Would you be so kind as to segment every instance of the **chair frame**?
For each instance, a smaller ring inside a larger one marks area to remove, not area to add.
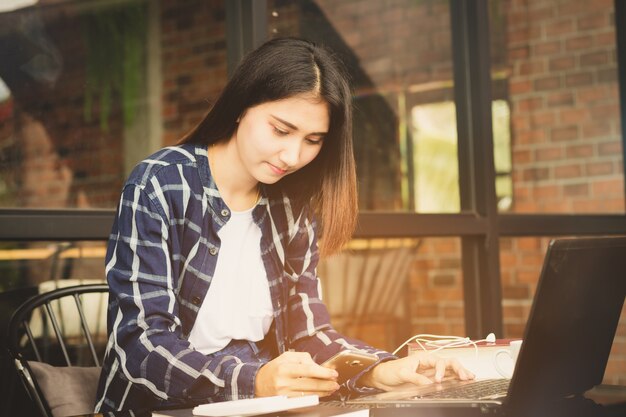
[[[65,339],[58,319],[51,305],[53,301],[68,297],[73,297],[80,317],[82,331],[95,365],[100,367],[100,363],[79,296],[88,293],[109,293],[108,284],[86,284],[60,288],[31,297],[18,307],[13,314],[7,329],[7,346],[9,358],[13,363],[19,377],[29,396],[34,402],[43,416],[52,417],[52,413],[31,369],[26,358],[22,354],[24,348],[20,344],[25,332],[37,361],[43,362],[42,358],[31,330],[29,323],[33,311],[40,307],[44,308],[52,326],[67,366],[73,366],[70,359]]]

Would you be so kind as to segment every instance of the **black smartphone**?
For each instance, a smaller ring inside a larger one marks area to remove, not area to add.
[[[336,370],[339,375],[337,381],[340,385],[341,384],[352,378],[365,369],[378,361],[378,357],[376,355],[366,352],[350,350],[342,350],[321,364],[322,366]]]

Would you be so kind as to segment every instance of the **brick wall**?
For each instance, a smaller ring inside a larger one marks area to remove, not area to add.
[[[520,1],[497,2],[491,10],[493,69],[507,75],[494,91],[497,97],[508,101],[511,111],[513,211],[533,213],[623,213],[625,209],[615,49],[613,1],[594,3],[567,0],[556,2],[546,0]],[[451,81],[451,71],[448,3],[435,1],[339,2],[320,0],[315,2],[324,17],[305,1],[299,18],[290,4],[288,17],[301,20],[296,25],[281,20],[286,2],[276,2],[273,31],[283,35],[292,30],[307,34],[307,20],[327,20],[356,57],[355,61],[377,91],[384,94],[399,123],[401,118],[394,100],[403,93],[414,102],[436,102],[450,97],[446,89],[418,89],[427,83]],[[413,333],[431,332],[462,335],[464,331],[462,281],[460,269],[460,245],[458,239],[426,239],[420,247],[414,267],[410,273]],[[505,332],[499,337],[522,337],[548,241],[544,238],[504,238],[501,243],[502,290]],[[615,342],[605,380],[612,383],[624,382],[626,340],[623,322]],[[355,334],[373,343],[382,342],[365,328]],[[356,96],[371,86],[356,77]]]
[[[513,177],[513,210],[517,212],[540,213],[625,213],[623,163],[621,142],[613,2],[604,0],[595,2],[532,0],[534,1],[509,0],[503,6],[507,37],[509,98],[512,116],[511,125]],[[548,239],[521,238],[501,240],[501,260],[505,332],[507,336],[518,337],[522,335]],[[614,383],[626,383],[626,313],[622,318],[604,381]]]
[[[492,17],[494,69],[505,71],[507,88],[502,93],[510,104],[513,169],[513,211],[533,213],[582,213],[601,212],[621,213],[625,211],[613,16],[614,1],[542,0],[510,0],[502,2]],[[88,124],[82,119],[85,51],[80,38],[76,36],[77,16],[68,9],[50,7],[45,15],[47,32],[64,60],[64,71],[53,89],[20,87],[6,74],[0,74],[15,94],[14,117],[0,128],[0,144],[7,145],[10,133],[17,132],[20,159],[1,167],[21,187],[16,206],[114,206],[123,180],[121,150],[123,133],[118,108],[114,108],[108,132],[101,131],[96,120]],[[451,98],[449,84],[452,77],[448,3],[433,0],[351,1],[286,2],[277,0],[272,4],[279,15],[270,15],[270,30],[273,35],[339,36],[362,71],[355,80],[357,95],[365,96],[374,91],[383,92],[392,124],[401,125],[404,116],[398,106],[400,96],[414,102],[433,102]],[[164,145],[174,143],[202,117],[226,81],[226,54],[223,1],[161,1],[161,30]],[[462,281],[458,238],[424,239],[410,274],[412,332],[464,334]],[[501,256],[505,337],[521,337],[547,242],[538,237],[501,240]],[[624,384],[626,372],[626,325],[621,323],[605,380]],[[380,140],[369,147],[379,164],[382,157],[391,159],[385,163],[392,167],[398,162],[388,156],[397,153],[398,129],[375,131]],[[371,329],[358,335],[367,340],[380,332]],[[308,22],[312,19],[330,26],[323,31]],[[375,338],[371,342],[382,346],[385,341]]]
[[[77,36],[77,28],[81,27],[80,15],[70,7],[43,8],[36,15],[26,10],[0,16],[0,25],[14,28],[6,40],[15,49],[3,50],[3,65],[0,75],[7,84],[13,97],[12,114],[2,121],[2,125],[11,125],[10,129],[3,127],[0,142],[4,156],[0,174],[6,182],[8,193],[6,204],[13,207],[112,207],[119,197],[123,172],[121,155],[122,129],[118,106],[113,106],[107,130],[100,129],[98,117],[99,107],[96,100],[92,121],[86,121],[84,115],[84,100],[86,80],[85,69],[86,52],[82,36]],[[58,75],[48,79],[23,70],[25,64],[36,56],[50,60],[46,70],[53,74],[55,68],[59,70]],[[33,19],[39,19],[45,28],[42,43],[33,42]]]
[[[570,1],[526,1],[512,0],[506,2],[505,13],[508,41],[509,99],[512,117],[514,208],[515,212],[602,213],[624,213],[624,200],[623,163],[621,153],[619,107],[613,1],[588,2]]]
[[[164,145],[169,145],[177,142],[181,136],[199,122],[226,83],[227,77],[227,65],[225,31],[225,13],[223,1],[214,0],[210,1],[199,0],[182,2],[173,0],[161,0],[162,70]]]

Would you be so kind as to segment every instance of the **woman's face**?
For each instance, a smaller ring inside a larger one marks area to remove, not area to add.
[[[285,176],[298,170],[312,161],[320,151],[329,128],[329,108],[326,102],[303,94],[277,101],[267,102],[247,109],[241,117],[234,139],[243,166],[254,180],[267,184],[275,183]]]

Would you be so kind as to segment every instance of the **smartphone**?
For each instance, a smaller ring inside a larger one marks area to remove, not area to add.
[[[366,352],[350,350],[342,350],[321,364],[321,366],[334,369],[338,372],[338,376],[337,383],[342,384],[373,364],[378,361],[378,357],[376,355]]]

